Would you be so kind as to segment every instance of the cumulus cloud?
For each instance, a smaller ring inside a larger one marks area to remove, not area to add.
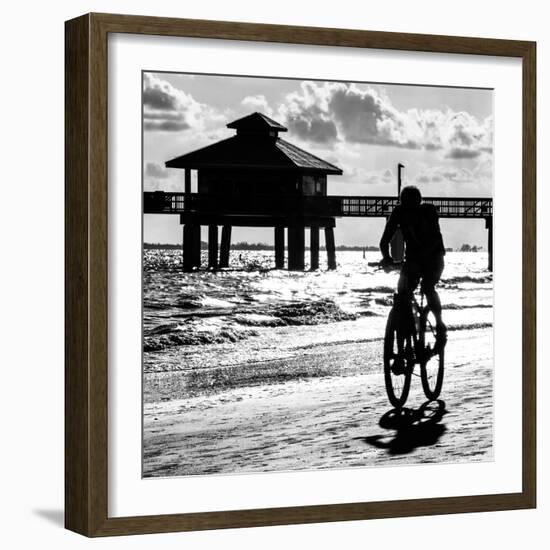
[[[439,151],[442,158],[457,159],[476,159],[485,153],[492,154],[493,140],[493,120],[491,116],[481,121],[469,113],[435,109],[410,109],[403,111],[396,108],[382,89],[350,83],[344,83],[304,81],[297,90],[286,95],[283,101],[274,109],[263,94],[245,96],[240,105],[250,112],[260,111],[282,122],[288,127],[290,136],[295,136],[303,141],[323,146],[371,144],[429,151]],[[189,94],[177,88],[156,74],[145,73],[143,85],[144,131],[179,132],[192,128],[208,136],[214,132],[217,138],[223,137],[219,133],[232,114],[224,113],[197,101]]]
[[[418,173],[415,179],[416,183],[420,184],[439,183],[443,182],[456,184],[488,182],[492,180],[493,173],[492,168],[492,161],[488,159],[478,163],[471,169],[463,167],[447,166],[440,166],[426,167]]]
[[[337,129],[328,105],[329,91],[327,87],[320,86],[315,83],[306,81],[302,83],[300,90],[287,95],[279,110],[279,115],[285,120],[289,131],[306,141],[311,141],[322,144],[332,142],[338,138]]]
[[[183,185],[182,181],[173,178],[169,179],[159,180],[146,178],[144,182],[144,191],[150,192],[153,191],[178,192],[183,191]]]
[[[357,183],[368,185],[387,184],[398,181],[391,169],[379,170],[366,170],[351,166],[345,168],[343,179],[353,181]]]
[[[163,179],[169,178],[170,174],[168,170],[160,164],[155,162],[147,162],[145,169],[145,175],[152,178]]]
[[[416,137],[406,118],[394,108],[388,100],[383,98],[372,89],[361,90],[354,84],[335,83],[328,85],[330,94],[329,109],[333,112],[335,121],[344,139],[349,142],[388,145],[394,145],[412,148],[418,148]]]
[[[241,105],[250,111],[257,112],[261,112],[269,116],[273,116],[273,111],[264,95],[256,95],[254,96],[247,96],[241,101]]]
[[[474,177],[472,171],[465,168],[445,167],[438,166],[426,169],[416,176],[416,183],[438,183],[446,181],[456,183],[465,183],[473,181]]]
[[[203,127],[209,118],[217,118],[215,113],[206,105],[199,103],[190,95],[176,88],[168,82],[150,73],[145,73],[143,83],[143,125],[145,131],[174,132],[182,131],[194,127]]]
[[[143,182],[145,191],[155,191],[159,190],[168,191],[183,191],[183,174],[180,170],[166,169],[163,164],[155,161],[147,161],[144,165],[144,177]]]
[[[480,124],[476,118],[464,112],[459,113],[454,113],[447,124],[449,148],[446,157],[455,159],[476,158],[483,152],[492,153],[493,131],[493,121],[492,117],[488,117]]]
[[[493,176],[493,158],[485,158],[477,163],[474,169],[474,173],[477,177],[485,179],[492,180]]]
[[[388,97],[371,87],[364,88],[352,83],[320,83],[307,81],[302,83],[298,91],[288,94],[277,113],[286,123],[291,131],[304,140],[320,143],[331,143],[342,141],[349,143],[383,145],[432,151],[442,151],[443,156],[450,158],[476,158],[484,152],[492,153],[493,123],[491,116],[481,122],[468,113],[433,109],[422,110],[412,109],[401,111],[395,108]]]

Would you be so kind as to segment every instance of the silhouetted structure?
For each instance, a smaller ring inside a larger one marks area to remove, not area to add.
[[[285,266],[285,228],[288,233],[288,270],[304,270],[305,228],[309,228],[310,238],[311,270],[319,267],[319,229],[324,228],[328,269],[336,269],[334,230],[336,217],[388,217],[398,202],[398,196],[341,196],[327,195],[327,175],[342,175],[341,169],[280,138],[277,134],[288,131],[285,127],[261,113],[254,113],[231,123],[226,126],[236,130],[236,135],[166,162],[166,167],[183,169],[185,173],[184,192],[144,192],[144,213],[167,214],[178,214],[183,227],[183,261],[185,271],[201,265],[200,250],[201,226],[208,225],[208,265],[213,268],[228,267],[232,226],[274,227],[275,264],[278,269]],[[458,198],[423,197],[423,201],[434,204],[441,218],[484,219],[488,230],[489,269],[492,270],[492,198]],[[191,193],[191,170],[196,170],[198,192]],[[218,250],[218,226],[222,227],[220,250]]]
[[[319,229],[324,227],[329,269],[336,267],[333,229],[336,221],[328,213],[318,212],[313,215],[307,211],[307,197],[325,197],[327,193],[327,174],[342,175],[341,169],[280,138],[278,133],[288,131],[285,127],[261,113],[254,113],[228,124],[228,128],[236,130],[236,135],[166,162],[166,168],[185,169],[185,193],[190,199],[181,212],[181,222],[184,226],[184,265],[187,270],[199,265],[200,226],[208,225],[209,267],[227,267],[229,260],[232,226],[274,227],[276,268],[284,268],[285,227],[288,231],[288,269],[304,270],[305,228],[310,228],[311,269],[319,268]],[[198,193],[191,195],[191,170],[197,170]],[[221,245],[218,261],[218,226],[222,226]],[[235,202],[240,206],[235,213]]]

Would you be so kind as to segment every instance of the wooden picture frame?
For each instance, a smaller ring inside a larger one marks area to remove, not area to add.
[[[536,215],[536,48],[535,42],[318,28],[103,14],[88,14],[66,22],[65,173],[66,352],[65,361],[65,527],[87,536],[99,536],[246,527],[532,508],[536,505]],[[107,387],[108,369],[107,330],[108,269],[107,258],[108,225],[107,204],[107,38],[109,33],[118,33],[335,46],[513,57],[521,59],[523,75],[523,134],[522,169],[523,223],[522,426],[522,491],[516,493],[308,506],[131,517],[108,517],[108,425]]]

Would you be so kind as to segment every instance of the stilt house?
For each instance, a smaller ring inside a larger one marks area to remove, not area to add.
[[[227,127],[237,132],[231,137],[167,161],[165,167],[185,170],[185,192],[182,196],[184,206],[180,218],[184,234],[184,268],[190,270],[200,265],[200,226],[208,226],[209,267],[228,267],[232,226],[274,227],[275,263],[277,268],[285,267],[285,229],[288,234],[288,270],[303,270],[305,266],[305,229],[309,229],[310,241],[311,269],[319,268],[319,229],[324,228],[328,269],[336,268],[334,236],[335,217],[327,200],[327,175],[342,175],[342,169],[278,137],[287,128],[263,114],[256,112],[228,124]],[[197,170],[197,193],[191,193],[191,170]],[[221,225],[222,230],[220,251],[218,256],[218,229]]]

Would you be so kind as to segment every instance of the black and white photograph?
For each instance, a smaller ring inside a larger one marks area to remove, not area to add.
[[[493,89],[432,86],[403,83],[323,81],[248,76],[144,71],[142,75],[142,400],[142,474],[144,478],[436,464],[487,462],[494,460],[493,313]]]
[[[434,542],[448,550],[537,550],[548,537],[550,478],[540,473],[549,449],[550,377],[543,372],[550,361],[550,298],[545,275],[550,269],[550,196],[544,174],[550,141],[550,39],[546,4],[529,0],[510,6],[494,0],[447,4],[434,0],[390,0],[384,3],[208,0],[198,2],[98,0],[49,3],[25,0],[6,4],[2,40],[5,82],[1,89],[3,111],[2,306],[2,549],[102,550],[181,550],[331,550],[355,546],[424,550]]]

